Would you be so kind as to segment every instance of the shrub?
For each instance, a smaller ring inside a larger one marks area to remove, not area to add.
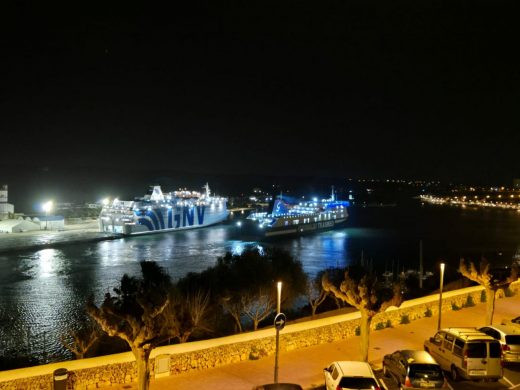
[[[486,292],[487,291],[483,290],[481,291],[480,302],[484,303],[485,302],[486,302],[487,297]]]
[[[355,334],[356,336],[360,336],[360,328],[358,325],[355,329]]]
[[[392,326],[392,323],[390,319],[388,319],[386,323],[386,327],[389,328],[393,327]]]
[[[407,314],[403,314],[401,317],[400,324],[406,324],[410,323],[409,315]]]
[[[430,307],[427,307],[427,308],[424,314],[425,317],[432,317],[432,311]]]
[[[454,302],[451,303],[452,309],[453,311],[457,311],[461,309],[461,307],[460,307]]]
[[[515,291],[513,290],[509,287],[504,291],[505,297],[511,297],[515,295]]]
[[[386,328],[386,324],[384,322],[380,322],[376,324],[375,330],[381,330]]]
[[[252,360],[257,360],[268,355],[266,350],[262,348],[263,349],[259,349],[256,347],[252,347],[252,348],[249,355],[249,359]]]
[[[250,352],[249,357],[250,360],[258,360],[260,358],[260,354],[257,348],[255,347],[253,347]]]
[[[471,295],[468,295],[466,299],[466,301],[463,306],[466,307],[471,307],[475,306],[474,300],[473,299]]]

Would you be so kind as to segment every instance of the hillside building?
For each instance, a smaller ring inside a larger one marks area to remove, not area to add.
[[[14,214],[14,205],[8,203],[8,186],[4,184],[0,186],[0,222],[1,220],[5,220],[7,219]]]

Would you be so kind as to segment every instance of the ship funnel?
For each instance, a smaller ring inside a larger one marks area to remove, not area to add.
[[[277,199],[276,199],[273,206],[273,210],[272,214],[276,216],[277,215],[282,215],[288,213],[288,209],[287,205],[283,200]]]
[[[206,190],[205,191],[206,198],[209,198],[211,194],[210,187],[209,189],[209,184],[207,183],[202,187]]]
[[[160,186],[154,186],[152,192],[151,197],[150,195],[150,200],[155,201],[164,201],[164,196],[163,194]]]

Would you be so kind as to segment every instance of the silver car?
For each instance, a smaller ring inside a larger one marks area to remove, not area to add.
[[[500,342],[502,350],[502,358],[504,362],[511,363],[520,363],[520,327],[516,325],[491,325],[479,328],[480,331],[492,337]]]

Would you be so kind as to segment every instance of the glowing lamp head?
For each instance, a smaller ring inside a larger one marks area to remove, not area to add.
[[[105,206],[108,205],[110,201],[109,198],[105,198],[102,200],[102,204]]]
[[[42,204],[42,210],[47,214],[51,212],[53,207],[53,203],[52,201],[48,201]]]

